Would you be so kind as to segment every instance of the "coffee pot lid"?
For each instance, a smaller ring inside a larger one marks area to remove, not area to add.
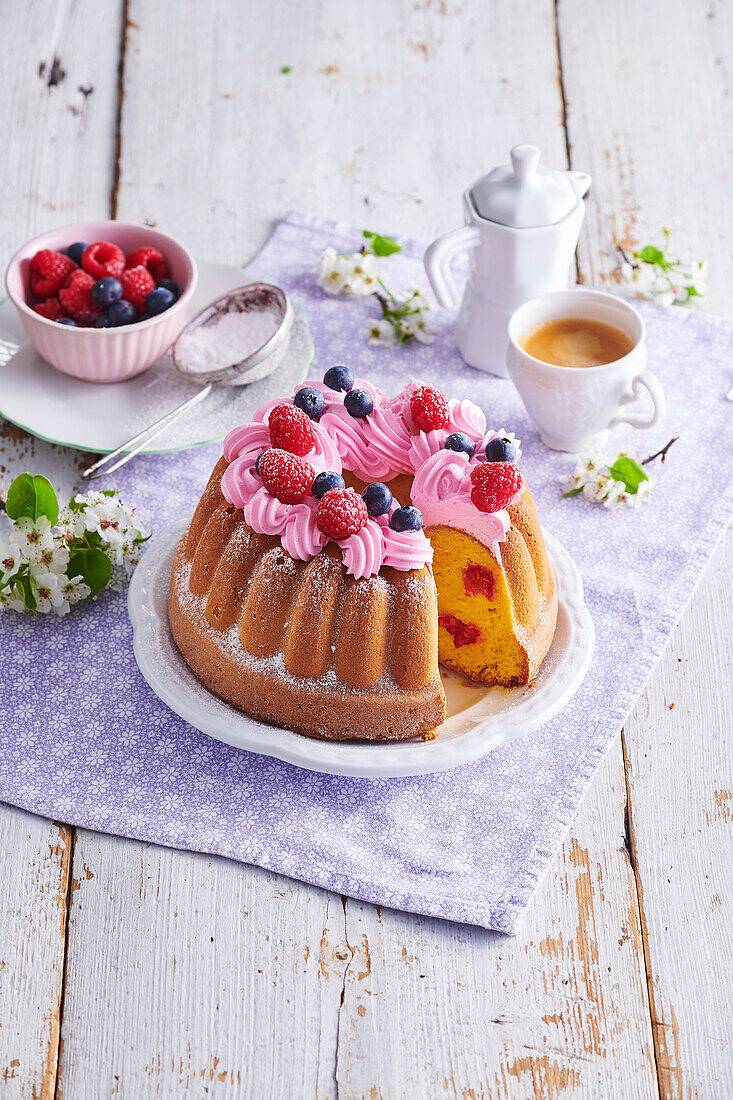
[[[497,167],[471,187],[470,195],[478,217],[518,229],[551,225],[563,219],[576,205],[578,196],[570,174],[563,170],[556,170],[540,165],[540,148],[530,144],[518,144],[511,151],[511,164]]]

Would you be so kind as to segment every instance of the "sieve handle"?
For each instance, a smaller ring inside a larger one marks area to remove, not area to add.
[[[150,442],[156,438],[190,409],[204,400],[211,393],[214,383],[209,383],[197,393],[145,429],[123,443],[117,449],[103,457],[80,474],[82,480],[93,480],[108,475],[121,467],[137,454]]]

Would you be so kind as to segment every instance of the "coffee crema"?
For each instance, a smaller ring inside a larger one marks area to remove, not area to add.
[[[537,325],[526,332],[519,341],[523,350],[535,358],[550,364],[566,367],[584,368],[607,364],[622,358],[633,349],[634,343],[625,333],[611,325],[588,318],[558,318]]]

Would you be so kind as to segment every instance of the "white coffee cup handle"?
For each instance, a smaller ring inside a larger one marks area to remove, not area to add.
[[[652,372],[644,370],[632,381],[632,392],[622,399],[622,404],[628,404],[637,400],[642,394],[645,389],[651,397],[654,407],[651,414],[644,414],[634,413],[617,415],[610,422],[608,427],[612,428],[620,424],[628,424],[637,429],[649,429],[661,420],[666,410],[666,399],[660,382]]]

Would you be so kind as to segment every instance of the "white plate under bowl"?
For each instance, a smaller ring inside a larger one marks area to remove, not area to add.
[[[170,633],[167,608],[169,581],[175,548],[189,520],[179,518],[150,543],[132,578],[127,601],[134,632],[134,653],[141,672],[156,694],[177,714],[205,734],[239,748],[274,757],[313,771],[364,778],[383,778],[416,775],[447,770],[479,758],[508,741],[537,729],[560,711],[578,689],[590,665],[596,641],[593,623],[583,599],[582,581],[573,560],[559,542],[545,531],[546,545],[556,573],[559,601],[557,628],[550,651],[531,686],[507,689],[474,685],[454,673],[441,672],[446,693],[448,717],[433,740],[365,743],[318,740],[255,720],[214,696],[197,680],[180,655]]]
[[[144,373],[119,383],[99,384],[81,381],[58,371],[45,362],[30,344],[10,299],[0,303],[0,414],[36,436],[63,445],[105,454],[111,451],[201,389],[176,371],[168,353]],[[281,363],[269,377],[244,387],[218,387],[192,414],[180,418],[142,453],[174,451],[221,440],[231,428],[251,420],[254,412],[267,401],[292,391],[306,376],[313,356],[313,345],[305,316],[297,308],[289,346]],[[187,322],[218,296],[254,280],[240,268],[226,264],[198,261],[199,281],[187,312]]]

